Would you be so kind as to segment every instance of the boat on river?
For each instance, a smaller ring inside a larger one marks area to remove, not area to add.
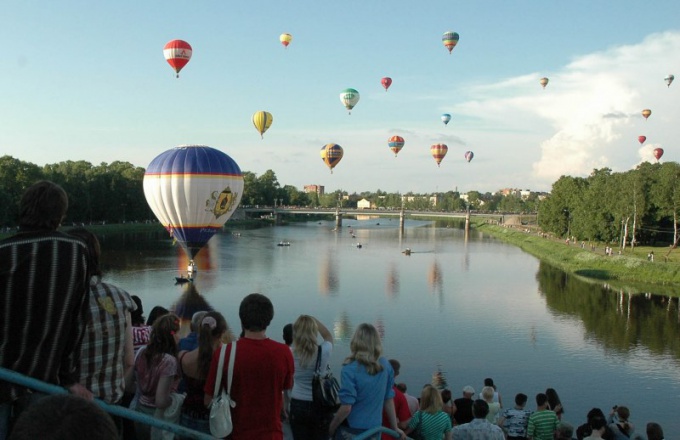
[[[175,277],[175,284],[178,285],[182,285],[188,283],[193,282],[193,277],[178,276],[180,277]]]
[[[281,246],[282,247],[286,246],[290,246],[290,242],[286,241],[282,241],[278,243],[277,246]]]

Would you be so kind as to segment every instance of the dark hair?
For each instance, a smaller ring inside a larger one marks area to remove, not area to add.
[[[117,428],[110,416],[94,402],[74,395],[63,394],[45,397],[38,400],[27,408],[16,421],[10,437],[13,440],[31,440],[35,439],[48,440],[60,440],[78,438],[109,440],[118,440]]]
[[[407,391],[407,387],[405,383],[401,382],[402,383],[398,383],[395,385],[397,389],[399,389],[402,393],[406,393]]]
[[[548,397],[544,393],[540,393],[536,395],[536,400],[537,406],[541,406],[545,405],[548,401]]]
[[[647,424],[646,429],[648,440],[664,440],[664,435],[662,427],[657,423],[651,422]]]
[[[489,411],[489,407],[486,401],[478,399],[473,402],[472,409],[473,414],[475,418],[479,419],[483,419],[488,415]]]
[[[88,270],[91,276],[101,277],[102,273],[100,263],[101,249],[99,241],[94,233],[82,227],[76,227],[78,228],[69,229],[67,233],[84,241],[87,246],[88,252]]]
[[[560,422],[557,427],[557,434],[559,439],[571,440],[573,435],[574,429],[574,428],[571,424],[564,422]]]
[[[173,314],[167,314],[160,317],[154,322],[150,336],[150,340],[143,353],[147,365],[151,366],[155,362],[160,360],[164,354],[169,354],[173,356],[177,356],[177,345],[174,336],[180,329],[179,318]]]
[[[555,389],[551,388],[547,388],[545,394],[547,396],[550,409],[554,410],[556,409],[557,405],[561,405],[561,402],[559,397]],[[564,411],[563,407],[560,407],[559,411],[556,411],[557,414],[561,414],[565,412]]]
[[[131,311],[131,322],[133,326],[139,326],[144,324],[145,320],[143,313],[144,313],[143,306],[141,299],[137,295],[132,295],[131,298],[135,303],[137,307],[134,311]]]
[[[294,324],[290,323],[284,326],[283,331],[283,337],[285,344],[290,346],[293,342],[293,325]]]
[[[239,308],[239,315],[243,329],[254,332],[264,331],[269,326],[274,315],[273,305],[267,296],[257,293],[253,293],[246,296],[242,301]]]
[[[599,430],[606,427],[607,423],[605,419],[600,417],[594,417],[594,418],[590,420],[589,425],[590,426],[592,430]]]
[[[485,378],[484,381],[484,386],[489,386],[494,388],[495,391],[496,387],[497,386],[495,386],[492,378]]]
[[[389,362],[394,372],[394,377],[398,376],[400,373],[400,363],[398,360],[394,359],[389,359]]]
[[[215,340],[220,338],[228,329],[228,325],[225,319],[221,313],[215,311],[207,312],[199,325],[198,334],[198,373],[199,379],[205,379],[208,375],[213,355]],[[210,321],[205,318],[212,318]],[[211,327],[214,322],[215,327]]]
[[[42,180],[30,186],[23,194],[20,201],[20,212],[19,225],[23,228],[30,228],[55,230],[60,226],[61,222],[64,218],[68,208],[68,196],[62,187],[50,181]]]
[[[146,322],[147,325],[153,325],[158,318],[162,316],[169,314],[169,310],[161,306],[155,306],[151,311],[148,318]]]
[[[441,391],[441,396],[444,403],[445,403],[451,400],[452,396],[451,391],[447,389],[445,389]]]
[[[605,418],[605,416],[603,412],[600,408],[593,408],[587,413],[587,417],[588,423],[594,418]]]
[[[515,397],[515,401],[516,405],[521,406],[525,405],[528,399],[528,396],[522,393],[518,393]]]

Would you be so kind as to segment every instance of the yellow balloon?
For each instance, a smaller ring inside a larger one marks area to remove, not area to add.
[[[280,35],[280,41],[287,49],[287,47],[290,43],[292,40],[292,35],[287,33],[284,33]]]
[[[263,139],[263,135],[271,125],[273,121],[273,117],[272,117],[271,113],[264,111],[256,111],[252,117],[252,121],[255,127],[260,134]]]

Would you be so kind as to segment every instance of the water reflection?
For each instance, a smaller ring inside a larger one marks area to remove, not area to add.
[[[338,341],[349,342],[351,338],[353,333],[353,329],[349,319],[347,312],[342,312],[339,317],[334,320],[333,330],[334,334],[334,338]]]
[[[337,294],[339,287],[339,281],[337,263],[330,250],[321,261],[318,278],[318,287],[320,292],[324,295],[330,295],[332,296]]]
[[[200,295],[196,287],[193,283],[187,283],[182,286],[182,293],[180,296],[171,307],[170,311],[174,313],[180,318],[181,330],[180,330],[183,335],[188,333],[188,330],[193,314],[199,311],[212,311],[214,309],[201,294]]]
[[[394,262],[392,262],[389,267],[387,271],[386,290],[388,297],[392,298],[396,298],[399,292],[399,273]]]

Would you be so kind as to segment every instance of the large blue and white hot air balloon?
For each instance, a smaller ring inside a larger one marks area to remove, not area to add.
[[[152,160],[146,170],[143,182],[144,194],[150,207],[160,222],[175,238],[183,247],[192,260],[200,250],[231,216],[241,200],[244,184],[242,172],[236,162],[229,156],[221,151],[207,146],[197,145],[186,145],[167,150]]]

